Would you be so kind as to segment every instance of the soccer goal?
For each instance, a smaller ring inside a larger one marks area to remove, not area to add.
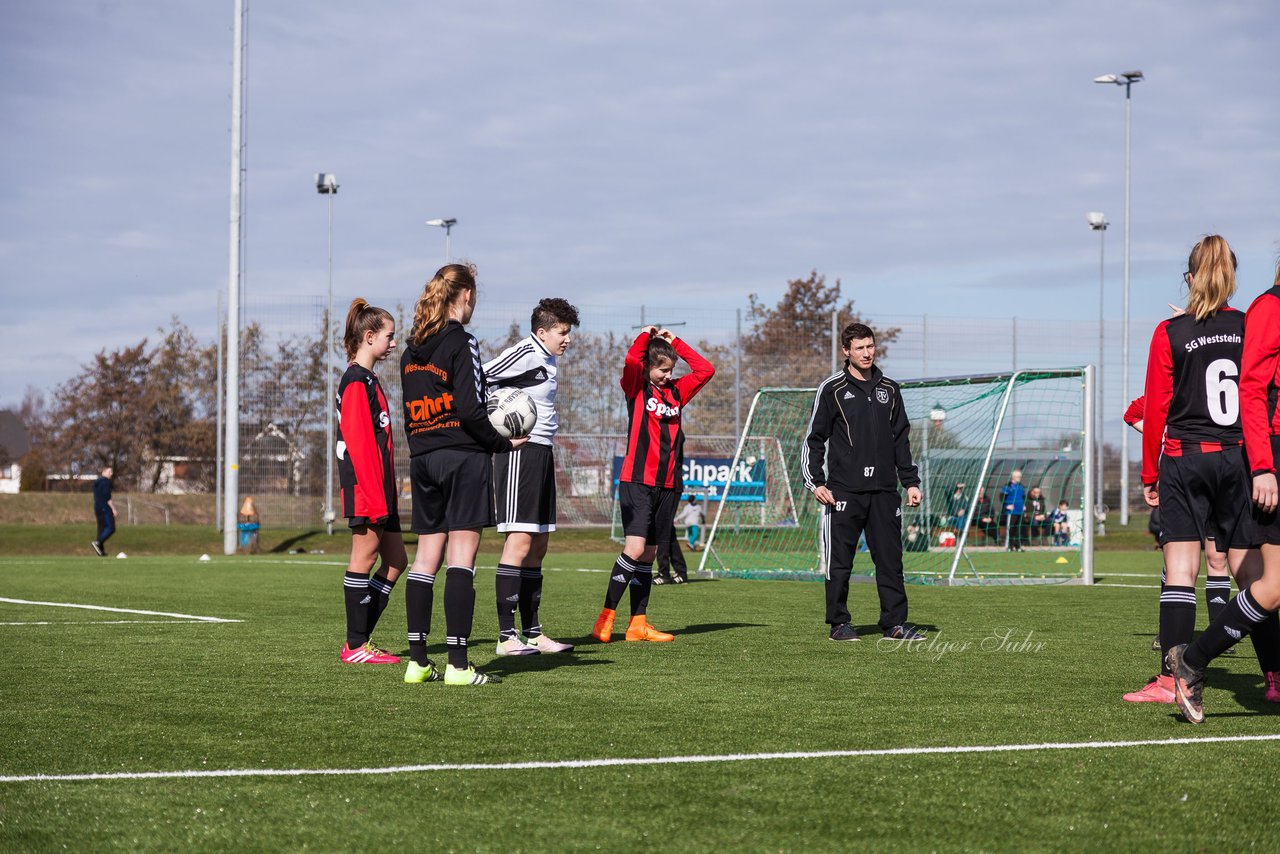
[[[900,386],[911,426],[911,448],[921,477],[922,504],[903,508],[904,571],[909,582],[942,584],[1092,583],[1095,453],[1092,366],[904,381]],[[823,578],[818,545],[821,508],[804,487],[800,461],[816,388],[764,388],[755,395],[732,462],[733,471],[751,470],[750,489],[729,483],[708,508],[710,531],[698,568],[702,577]],[[1017,490],[1007,488],[1017,472],[1024,492],[1021,516],[1005,509]],[[874,575],[874,565],[862,542],[853,569],[855,575]],[[760,506],[746,513],[747,495],[759,496]],[[1043,513],[1032,512],[1034,496],[1043,502]]]

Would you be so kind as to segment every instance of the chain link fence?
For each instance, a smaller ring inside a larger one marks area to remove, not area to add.
[[[815,384],[839,365],[838,318],[824,316],[797,330],[764,330],[749,306],[734,308],[578,304],[582,322],[567,356],[562,357],[558,405],[561,424],[558,459],[563,524],[608,524],[611,511],[597,486],[626,429],[626,412],[618,381],[626,349],[641,327],[651,324],[669,327],[715,364],[717,376],[688,409],[684,426],[692,446],[703,438],[718,447],[739,434],[753,395],[762,386]],[[326,506],[338,507],[336,472],[327,491],[326,371],[331,361],[335,382],[347,365],[338,339],[348,300],[335,300],[331,353],[323,345],[328,306],[324,297],[248,296],[243,304],[239,493],[253,496],[265,523],[292,526],[321,525]],[[1099,363],[1098,322],[1009,318],[956,318],[903,314],[862,318],[874,328],[886,350],[877,364],[895,380]],[[480,340],[483,359],[529,334],[529,316],[536,300],[523,304],[485,300],[483,285],[469,330]],[[1116,443],[1121,428],[1119,323],[1107,323],[1103,330],[1103,443]],[[396,427],[397,467],[407,501],[407,445],[404,439],[397,353],[378,370]],[[400,338],[410,329],[414,298],[369,294],[363,296],[394,314]],[[1104,453],[1106,502],[1118,504],[1118,452]],[[1145,340],[1134,339],[1134,361],[1144,362]],[[222,472],[221,457],[207,462]],[[1140,376],[1131,394],[1141,393]]]

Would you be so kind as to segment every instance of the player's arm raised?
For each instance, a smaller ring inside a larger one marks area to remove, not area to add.
[[[625,395],[629,399],[640,393],[643,388],[646,377],[645,364],[645,358],[649,341],[653,334],[658,330],[651,326],[641,330],[626,354],[623,372],[620,383]]]
[[[675,385],[681,395],[682,400],[687,403],[712,379],[715,373],[715,367],[682,339],[673,336],[670,342],[680,358],[690,365],[691,373],[675,381]]]

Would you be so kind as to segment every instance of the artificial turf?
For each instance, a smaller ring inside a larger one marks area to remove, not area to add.
[[[1262,703],[1262,681],[1248,645],[1211,666],[1204,726],[1184,724],[1169,706],[1125,704],[1119,694],[1140,686],[1158,667],[1149,647],[1157,615],[1158,556],[1144,552],[1099,554],[1096,587],[909,588],[912,621],[929,631],[930,642],[910,645],[877,641],[874,586],[854,585],[850,599],[864,641],[845,644],[827,642],[819,583],[721,579],[653,589],[651,621],[678,639],[661,644],[597,643],[586,635],[600,606],[612,554],[597,552],[548,558],[542,620],[551,635],[580,644],[572,655],[496,659],[491,560],[481,560],[472,660],[506,680],[480,689],[402,684],[402,667],[341,665],[343,560],[336,555],[241,558],[0,558],[0,597],[235,619],[234,623],[167,622],[178,618],[0,602],[5,734],[0,776],[169,771],[356,769],[855,751],[901,748],[1151,742],[1140,746],[995,752],[789,757],[592,767],[438,769],[356,774],[0,782],[0,850],[101,849],[355,850],[399,843],[421,850],[694,850],[809,851],[859,847],[952,850],[1276,850],[1280,827],[1246,807],[1275,795],[1275,741],[1159,744],[1167,739],[1280,735],[1280,710]],[[404,650],[403,593],[398,588],[374,640],[395,651]],[[431,650],[442,661],[443,609],[438,595]]]

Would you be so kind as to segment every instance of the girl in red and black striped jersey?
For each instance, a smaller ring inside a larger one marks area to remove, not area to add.
[[[626,355],[621,384],[628,403],[629,423],[627,448],[619,478],[619,499],[625,535],[624,549],[615,564],[602,611],[593,627],[593,636],[605,644],[611,640],[617,605],[624,591],[631,589],[631,618],[626,634],[627,641],[664,642],[674,640],[671,634],[657,631],[647,620],[647,604],[652,582],[652,566],[659,542],[673,534],[674,518],[682,484],[683,447],[682,410],[714,376],[714,366],[668,330],[650,326],[640,332]],[[679,357],[691,367],[691,373],[673,381],[672,373]]]
[[[344,344],[350,364],[339,383],[335,401],[339,417],[337,447],[342,507],[352,532],[352,551],[344,578],[347,638],[339,658],[346,663],[399,663],[399,658],[374,646],[369,639],[387,604],[392,588],[408,562],[398,514],[393,448],[388,405],[373,367],[395,349],[394,321],[390,313],[359,298],[352,301],[346,319]],[[371,579],[370,572],[380,556],[382,565]]]
[[[1159,510],[1166,579],[1160,595],[1160,643],[1166,659],[1164,669],[1143,691],[1158,692],[1166,703],[1175,687],[1169,671],[1168,651],[1191,641],[1195,620],[1195,581],[1199,568],[1201,544],[1212,535],[1218,549],[1226,552],[1230,568],[1242,589],[1259,575],[1257,528],[1253,521],[1239,415],[1238,378],[1243,345],[1244,316],[1226,304],[1235,291],[1236,258],[1224,238],[1215,234],[1198,241],[1190,254],[1184,279],[1189,289],[1185,314],[1161,322],[1152,336],[1145,387],[1142,481],[1146,502]],[[1263,671],[1275,669],[1273,643],[1255,637],[1255,647]]]
[[[1245,447],[1251,481],[1251,496],[1256,508],[1263,567],[1260,577],[1247,587],[1241,582],[1241,590],[1224,611],[1192,644],[1171,650],[1170,655],[1178,703],[1185,717],[1195,723],[1203,721],[1202,690],[1207,664],[1231,646],[1242,635],[1249,634],[1257,647],[1261,636],[1274,630],[1280,605],[1280,519],[1277,515],[1276,457],[1280,452],[1280,413],[1276,404],[1280,385],[1280,267],[1273,286],[1253,302],[1246,315],[1239,395]],[[1272,669],[1265,676],[1265,700],[1280,703],[1280,673]]]

